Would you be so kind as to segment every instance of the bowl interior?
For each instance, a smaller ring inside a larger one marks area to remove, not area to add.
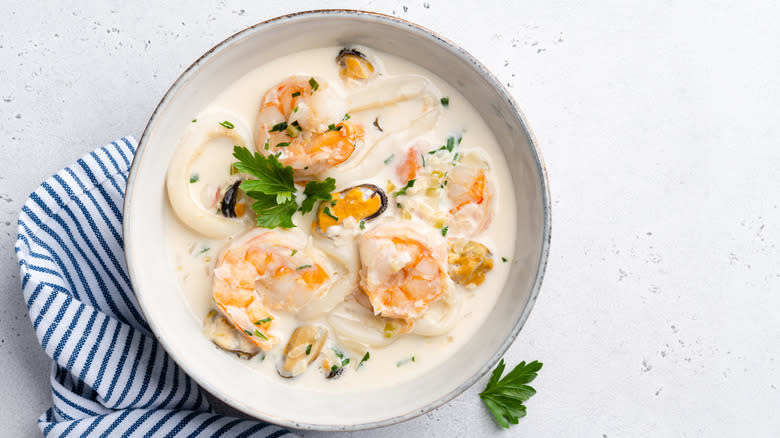
[[[469,55],[437,36],[414,25],[389,17],[353,11],[321,11],[282,17],[245,30],[210,51],[179,78],[158,107],[143,136],[129,179],[125,211],[125,244],[130,273],[139,302],[157,337],[180,366],[205,388],[229,404],[253,416],[292,427],[328,430],[343,430],[380,426],[411,418],[437,406],[463,391],[494,364],[509,346],[531,310],[545,265],[549,230],[549,207],[544,169],[524,121],[501,86]],[[166,170],[181,133],[189,126],[190,116],[206,106],[228,84],[270,59],[307,48],[348,44],[363,44],[407,59],[434,72],[454,86],[476,107],[496,136],[512,175],[518,212],[515,260],[507,283],[489,317],[476,335],[442,366],[411,381],[374,392],[351,392],[336,396],[258,379],[229,355],[216,354],[212,343],[201,334],[200,324],[191,315],[168,264],[163,213],[167,201],[164,188]]]

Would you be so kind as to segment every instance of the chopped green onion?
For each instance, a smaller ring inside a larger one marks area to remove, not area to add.
[[[454,149],[455,143],[455,139],[453,136],[449,136],[447,140],[446,147],[446,148],[450,153]]]
[[[292,95],[290,95],[294,98],[297,97],[301,95],[301,92],[299,91],[295,91],[297,92],[292,93]]]
[[[297,105],[293,110],[294,113],[297,113],[298,109]]]
[[[399,202],[397,202],[396,205],[396,207],[400,209],[402,208],[402,204]]]
[[[192,123],[196,123],[197,121],[197,119],[192,119]]]
[[[310,264],[303,264],[305,265],[298,266],[296,269],[296,270],[300,270],[308,268],[310,268],[313,266]]]
[[[319,87],[319,85],[316,80],[312,77],[311,77],[308,82],[312,88],[312,91],[317,91]]]
[[[234,126],[231,122],[227,121],[222,121],[224,122],[218,123],[222,126],[228,129],[233,129],[234,127]]]
[[[328,207],[326,207],[323,209],[323,213],[331,218],[336,221],[340,220],[339,219],[337,216],[333,215]]]
[[[503,263],[507,262],[507,258],[505,257],[501,257],[502,262],[505,262]]]
[[[366,229],[365,228],[365,221],[363,220],[361,220],[359,224],[359,228],[362,230]]]
[[[331,372],[334,372],[338,370],[340,368],[336,365],[332,365],[331,370],[330,368]]]
[[[388,158],[384,160],[384,164],[388,164],[393,160],[394,156],[394,154],[391,154]]]
[[[332,123],[328,125],[328,131],[338,131],[342,129],[343,127],[343,125],[337,125]]]
[[[259,330],[255,329],[255,330],[254,334],[259,337],[260,337],[265,340],[269,340],[267,336],[260,332]]]
[[[334,349],[336,348],[331,348],[332,352],[333,350],[334,352],[338,358],[342,359],[344,358],[344,354],[338,350]]]
[[[288,122],[284,121],[274,125],[269,131],[270,132],[281,132],[286,130],[287,126],[287,123]]]
[[[341,366],[344,367],[350,363],[350,358],[347,358],[342,361]]]
[[[266,356],[266,355],[267,354],[263,353],[260,360],[263,361],[265,360]]]
[[[449,103],[449,97],[444,97],[440,99],[442,106],[447,107],[448,107]]]
[[[264,147],[265,150],[269,150],[270,144],[270,138],[267,138],[265,142]]]
[[[252,332],[248,330],[243,330],[246,335],[251,336],[252,336]]]
[[[201,254],[202,254],[210,250],[210,249],[211,248],[207,247],[205,248],[198,253]]]
[[[346,114],[345,115],[342,120],[345,121],[350,119],[351,117],[352,116],[348,113]]]
[[[444,226],[441,230],[442,236],[446,236],[448,231],[448,226]]]
[[[420,154],[420,155],[422,162],[422,166],[425,167],[426,167],[426,163],[425,158],[423,154]]]
[[[279,142],[281,143],[277,143],[276,146],[277,148],[282,147],[288,147],[290,144],[290,142]]]
[[[410,362],[415,362],[415,357],[413,356],[409,357],[411,358],[404,359],[398,362],[397,363],[397,367],[400,367]]]
[[[292,256],[293,256],[297,253],[297,249],[293,249],[291,255]]]
[[[312,347],[312,344],[308,344],[308,345],[305,351],[306,353],[306,355],[310,355]]]
[[[297,122],[297,121],[290,125],[286,128],[286,135],[293,138],[297,137],[301,132],[302,130],[298,127],[296,126]]]
[[[190,176],[189,181],[191,183],[195,183],[199,181],[199,176],[198,174],[194,174]]]
[[[266,318],[259,320],[254,323],[256,325],[260,325],[266,323],[271,322],[273,318],[269,317],[266,317]]]

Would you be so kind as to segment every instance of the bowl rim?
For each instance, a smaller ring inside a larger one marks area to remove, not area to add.
[[[432,30],[402,18],[371,11],[335,8],[306,10],[290,13],[259,22],[234,33],[209,49],[181,73],[165,93],[153,111],[140,138],[129,170],[123,207],[123,231],[124,249],[129,278],[140,308],[150,328],[165,350],[183,371],[205,390],[229,405],[254,418],[293,429],[325,431],[353,431],[377,428],[401,423],[431,411],[450,401],[468,389],[496,365],[513,343],[527,320],[539,294],[548,261],[551,239],[551,205],[549,183],[546,166],[534,134],[530,127],[526,117],[504,85],[479,61],[462,47]],[[131,221],[124,220],[132,209],[138,165],[146,149],[151,129],[157,121],[160,112],[174,97],[177,91],[201,65],[207,62],[219,50],[227,47],[234,41],[274,23],[290,21],[302,17],[320,17],[343,16],[357,17],[368,16],[396,26],[409,28],[436,40],[448,50],[470,63],[508,103],[526,135],[539,177],[542,199],[543,218],[541,248],[536,274],[528,300],[520,316],[509,334],[492,357],[472,376],[454,389],[437,400],[407,413],[376,421],[347,425],[330,425],[303,423],[254,411],[248,406],[236,403],[220,390],[202,381],[185,360],[180,361],[167,341],[158,335],[159,331],[154,321],[148,319],[144,302],[137,292],[133,244],[125,237],[131,234]]]

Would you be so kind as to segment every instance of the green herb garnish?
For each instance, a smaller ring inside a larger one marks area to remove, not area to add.
[[[395,196],[399,196],[406,195],[408,189],[413,187],[415,183],[416,179],[412,179],[407,182],[405,186],[394,193]]]
[[[328,206],[323,209],[323,213],[335,221],[338,221],[339,219],[338,217],[332,214]]]
[[[384,164],[388,164],[393,160],[394,156],[394,154],[391,154],[388,158],[384,160]]]
[[[330,201],[332,198],[331,192],[335,191],[335,179],[328,177],[323,182],[315,181],[309,181],[306,185],[304,191],[304,195],[306,195],[306,199],[301,203],[300,211],[305,214],[312,210],[316,201],[319,200],[326,201]]]
[[[312,344],[308,344],[308,345],[305,351],[306,355],[310,355],[312,347]]]
[[[292,216],[298,209],[294,194],[295,190],[292,167],[282,165],[274,155],[266,157],[256,152],[252,154],[247,148],[235,146],[233,156],[240,161],[233,165],[241,172],[252,176],[257,179],[247,179],[241,183],[240,188],[251,198],[255,200],[251,207],[256,213],[256,220],[257,226],[268,228],[274,228],[278,227],[293,228]]]
[[[286,130],[288,125],[286,121],[284,121],[273,125],[273,127],[268,131],[271,132],[282,132]]]
[[[288,147],[290,144],[290,142],[281,142],[277,144],[276,145],[277,148],[282,147]]]
[[[198,174],[194,174],[190,176],[189,181],[191,183],[195,183],[199,181],[199,176]]]
[[[259,337],[260,337],[265,340],[269,340],[267,336],[260,332],[259,330],[255,329],[255,330],[254,334]]]
[[[349,120],[351,117],[352,116],[348,113],[346,114],[345,115],[342,120],[343,121]]]
[[[297,270],[301,270],[309,268],[313,267],[312,266],[311,264],[305,264],[300,266],[299,266],[295,269]]]
[[[286,130],[285,130],[288,137],[296,138],[302,131],[297,121],[296,121],[291,124],[287,126]]]
[[[398,362],[397,363],[397,367],[400,367],[410,362],[415,362],[415,357],[413,356],[409,357],[411,358],[404,359]]]
[[[197,121],[197,119],[192,119],[192,123],[196,123]]]
[[[266,318],[254,322],[255,325],[259,325],[270,322],[274,319],[270,317],[266,317]]]
[[[338,358],[342,359],[344,358],[344,354],[338,350],[334,349],[336,348],[331,348],[332,352],[333,350],[334,352]]]
[[[442,236],[446,236],[448,231],[448,226],[444,226],[441,230]]]
[[[295,98],[296,97],[300,96],[301,94],[301,92],[299,91],[295,91],[297,92],[292,93],[291,97]]]
[[[343,125],[337,125],[332,123],[328,125],[328,131],[338,131],[342,129],[343,127]]]
[[[365,221],[363,220],[361,220],[359,224],[359,228],[362,230],[366,229],[365,228]]]
[[[246,330],[243,330],[246,335],[251,336],[252,336],[252,332],[248,330],[244,329]]]
[[[440,100],[442,106],[447,107],[448,107],[449,103],[449,97],[442,97]]]
[[[270,138],[267,138],[264,144],[264,150],[269,150],[270,146]]]
[[[233,129],[234,127],[234,126],[231,122],[227,121],[222,121],[224,122],[218,123],[222,126],[228,129]]]
[[[502,262],[505,262],[503,263],[507,262],[507,258],[505,257],[501,257]]]
[[[293,249],[291,253],[291,256],[293,256],[297,253],[297,249]]]
[[[535,389],[527,385],[535,379],[543,364],[537,361],[527,364],[523,361],[501,379],[501,375],[506,367],[502,358],[497,367],[493,372],[485,389],[479,396],[491,412],[499,425],[504,428],[509,428],[510,424],[518,424],[518,418],[526,416],[526,407],[522,404],[536,393]]]
[[[367,351],[364,355],[361,360],[358,364],[356,368],[357,369],[359,369],[370,357],[370,353]]]
[[[350,363],[350,358],[347,358],[343,360],[341,364],[341,367],[344,367]]]
[[[312,77],[308,81],[312,89],[313,92],[318,90],[319,86],[318,82]]]
[[[203,249],[198,253],[201,254],[202,254],[210,250],[210,249],[211,248],[207,247]]]

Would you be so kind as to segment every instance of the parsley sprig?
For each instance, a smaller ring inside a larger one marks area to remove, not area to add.
[[[324,182],[314,181],[308,182],[304,190],[305,198],[299,210],[296,199],[296,188],[294,184],[294,172],[291,166],[285,166],[278,159],[276,155],[265,156],[257,152],[253,154],[247,148],[235,145],[233,156],[239,161],[233,165],[237,171],[251,176],[256,179],[245,179],[239,187],[251,198],[255,200],[251,207],[256,213],[256,225],[265,228],[290,228],[295,227],[291,217],[298,211],[306,213],[312,210],[315,203],[318,199],[325,200],[331,200],[331,191],[335,190],[335,182],[334,178],[327,178]]]
[[[500,378],[505,368],[504,360],[502,358],[493,373],[484,391],[478,395],[492,413],[497,423],[504,428],[509,428],[510,424],[518,424],[518,418],[526,416],[526,408],[523,403],[536,393],[535,389],[527,385],[535,379],[543,364],[537,361],[526,364],[524,360],[502,378]]]

